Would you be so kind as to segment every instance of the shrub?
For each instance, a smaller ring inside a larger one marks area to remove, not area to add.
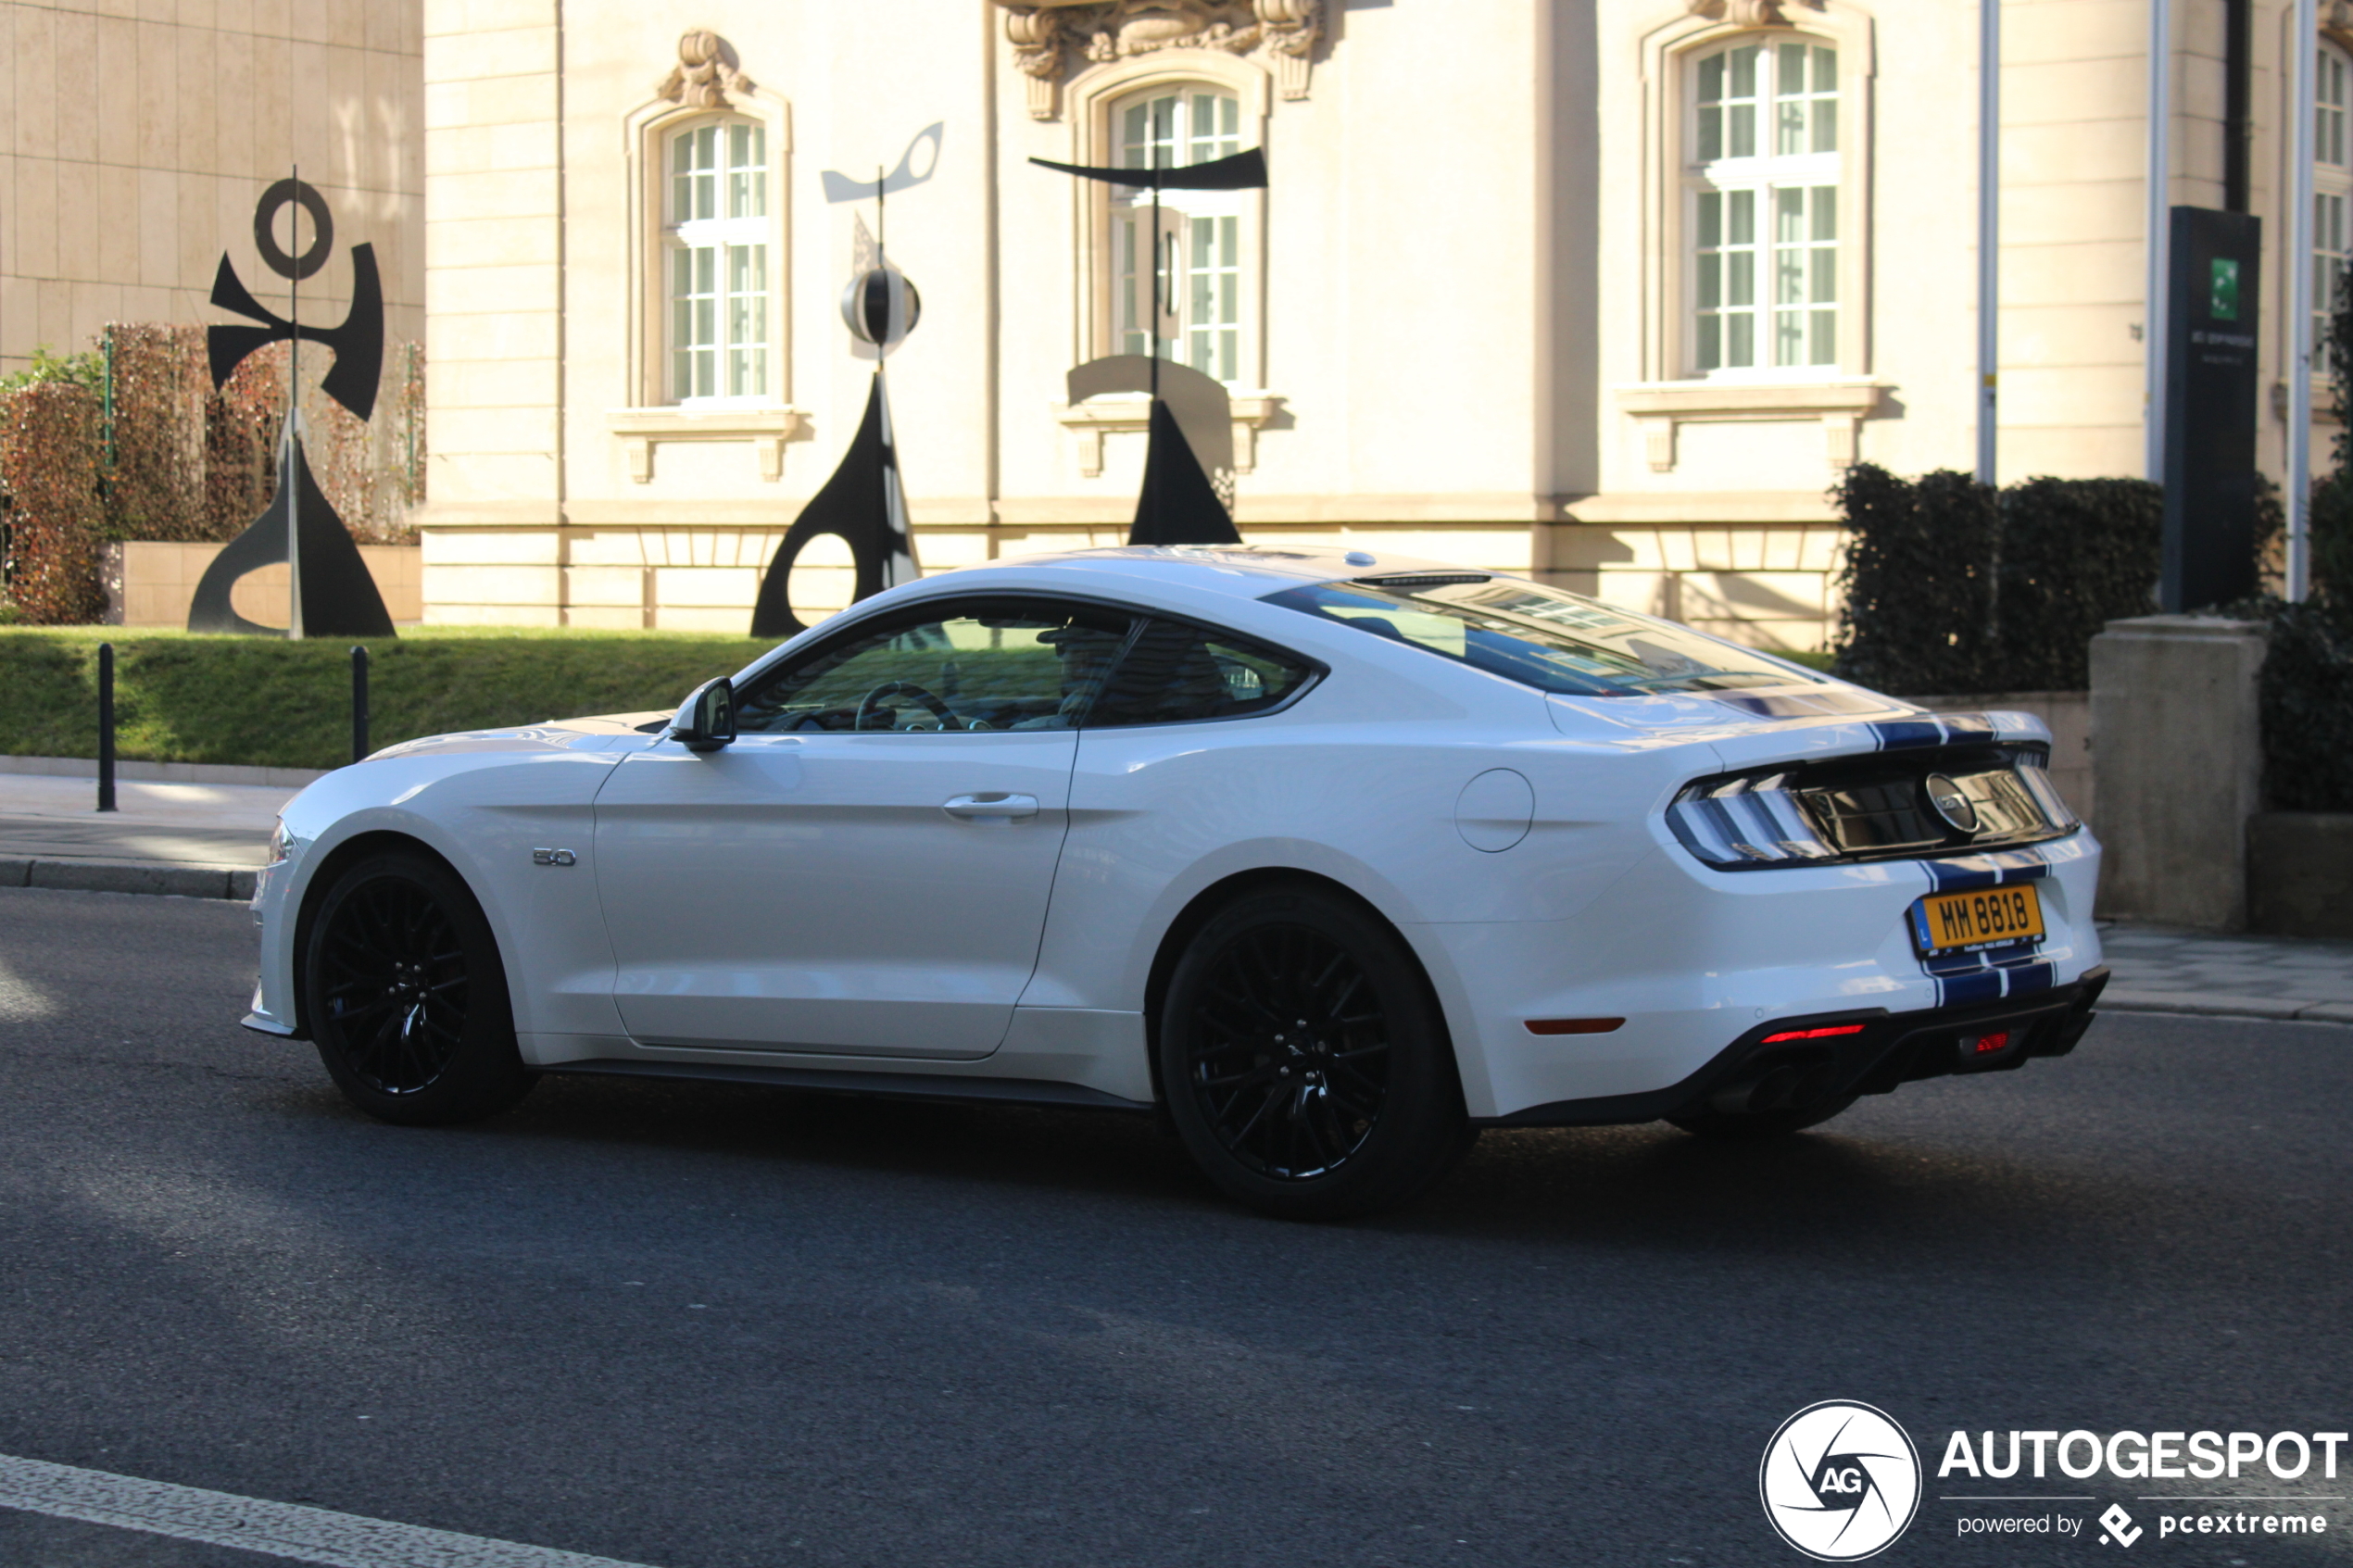
[[[2043,478],[2025,481],[2005,490],[1995,622],[1998,641],[1987,690],[2082,690],[2089,685],[2089,642],[2112,620],[2155,612],[2152,591],[2161,570],[2162,488],[2145,481],[2120,479],[2069,480]]]
[[[0,383],[0,444],[13,443],[14,457],[0,449],[0,488],[10,530],[8,589],[29,621],[94,620],[103,606],[98,546],[114,540],[228,541],[243,532],[268,505],[274,490],[276,446],[286,411],[286,348],[276,344],[245,359],[222,388],[211,386],[203,326],[116,322],[106,329],[101,350],[62,358],[36,349],[31,369]],[[364,423],[322,395],[306,376],[306,448],[321,486],[356,537],[365,543],[410,543],[409,513],[423,498],[423,391],[422,357],[413,344],[391,343],[373,419]],[[59,397],[88,399],[89,415],[62,416]]]
[[[2260,679],[2260,721],[2265,752],[2264,790],[2271,809],[2353,812],[2353,618],[2327,599],[2299,605],[2274,603],[2270,607],[2271,642]]]
[[[23,621],[60,625],[95,621],[106,608],[100,578],[100,507],[95,434],[101,412],[99,398],[72,378],[58,377],[13,387],[0,395],[0,495],[6,495],[8,534],[7,594]]]
[[[1965,474],[1945,470],[1906,481],[1867,463],[1851,469],[1834,494],[1852,537],[1839,583],[1845,602],[1835,648],[1837,674],[1881,690],[1910,695],[2082,688],[2088,684],[2088,643],[2108,620],[2147,613],[2159,563],[2162,504],[2160,488],[2145,481],[2032,479],[1997,493]]]

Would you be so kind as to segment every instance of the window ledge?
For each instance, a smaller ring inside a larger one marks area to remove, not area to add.
[[[1116,433],[1141,433],[1149,427],[1150,398],[1144,394],[1115,394],[1091,398],[1078,404],[1054,403],[1051,408],[1060,424],[1080,436],[1080,467],[1085,478],[1101,477],[1104,435]],[[1282,395],[1258,390],[1234,393],[1229,396],[1236,472],[1246,474],[1254,471],[1255,433],[1270,424],[1280,411]]]
[[[670,406],[612,409],[607,411],[608,430],[623,445],[632,481],[640,484],[651,482],[654,445],[670,442],[749,442],[757,446],[762,480],[774,483],[781,477],[786,443],[807,432],[807,411],[786,404],[703,408]]]
[[[1879,413],[1883,395],[1893,389],[1886,383],[1864,379],[1769,383],[1699,381],[1624,384],[1612,390],[1622,411],[1636,418],[1642,429],[1650,469],[1662,473],[1675,470],[1678,428],[1684,422],[1786,421],[1816,417],[1824,426],[1827,461],[1833,469],[1846,469],[1856,461],[1859,422]]]

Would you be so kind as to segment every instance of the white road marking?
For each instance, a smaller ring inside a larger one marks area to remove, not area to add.
[[[637,1564],[538,1546],[503,1541],[0,1454],[0,1507],[170,1537],[338,1568],[645,1568]]]

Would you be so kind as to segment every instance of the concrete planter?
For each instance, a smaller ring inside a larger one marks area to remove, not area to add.
[[[2283,935],[2353,939],[2353,813],[2266,812],[2247,819],[2249,923],[2256,932]]]

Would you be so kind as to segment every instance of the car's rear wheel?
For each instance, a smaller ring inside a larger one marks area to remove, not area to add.
[[[1802,1107],[1787,1107],[1767,1110],[1741,1112],[1705,1111],[1667,1119],[1672,1125],[1695,1135],[1723,1140],[1750,1140],[1776,1137],[1792,1134],[1823,1123],[1849,1109],[1858,1097],[1850,1095]]]
[[[1245,895],[1213,916],[1190,940],[1172,973],[1160,1020],[1158,1047],[1164,1088],[1176,1128],[1200,1168],[1227,1195],[1280,1218],[1336,1220],[1394,1209],[1418,1198],[1449,1171],[1472,1141],[1448,1035],[1415,956],[1387,926],[1346,899],[1311,888],[1280,888]]]
[[[311,922],[304,964],[306,1014],[324,1066],[345,1095],[359,1109],[382,1120],[412,1126],[477,1120],[507,1110],[522,1098],[534,1081],[518,1054],[505,978],[495,939],[477,903],[459,879],[438,860],[413,851],[390,851],[366,858],[345,870],[329,887]]]

